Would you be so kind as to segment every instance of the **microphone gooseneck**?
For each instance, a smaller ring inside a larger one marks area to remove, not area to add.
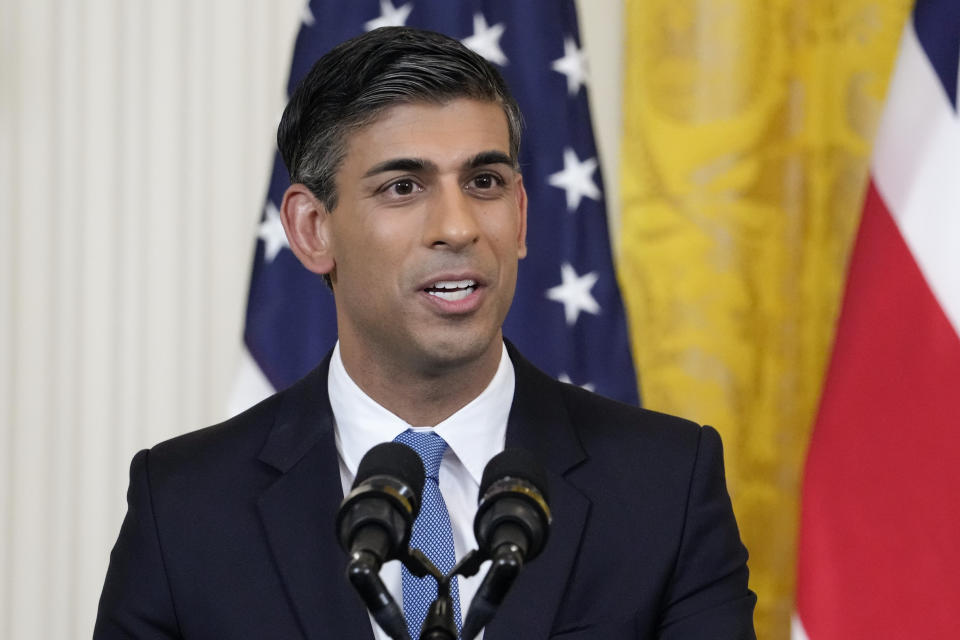
[[[336,518],[336,532],[338,541],[349,557],[346,572],[347,577],[359,594],[376,621],[392,638],[405,639],[409,638],[402,611],[387,590],[379,576],[379,570],[384,562],[405,556],[409,542],[412,525],[419,511],[425,476],[423,464],[419,456],[406,445],[391,442],[377,445],[368,451],[361,460],[351,492],[343,499]]]
[[[474,523],[474,530],[481,554],[493,561],[472,602],[462,628],[462,637],[466,640],[474,638],[491,619],[525,563],[539,555],[546,543],[551,519],[548,503],[547,478],[543,468],[533,455],[523,449],[507,449],[491,459],[484,471],[481,483],[479,504]]]

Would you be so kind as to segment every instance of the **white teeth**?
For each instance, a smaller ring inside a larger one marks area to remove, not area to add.
[[[473,289],[471,287],[466,289],[461,289],[450,291],[429,291],[430,295],[435,296],[447,301],[457,301],[465,298],[472,293]]]
[[[433,284],[430,288],[439,289],[463,289],[476,286],[476,282],[470,279],[455,281],[439,281]]]
[[[427,293],[447,301],[458,301],[464,299],[476,290],[477,285],[476,281],[469,279],[455,281],[437,281],[425,290]]]

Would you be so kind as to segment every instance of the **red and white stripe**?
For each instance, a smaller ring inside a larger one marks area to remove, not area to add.
[[[960,122],[916,36],[913,24],[907,24],[873,156],[872,177],[853,254],[833,354],[808,455],[803,490],[794,639],[823,640],[865,638],[960,638]]]

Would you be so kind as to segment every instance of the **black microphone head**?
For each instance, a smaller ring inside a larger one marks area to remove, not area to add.
[[[487,464],[483,473],[479,491],[479,498],[483,497],[493,483],[505,477],[521,478],[533,485],[540,493],[545,501],[549,503],[548,484],[545,470],[533,454],[524,449],[512,448],[503,451],[492,458]]]
[[[341,547],[350,555],[363,550],[370,553],[376,558],[377,570],[380,563],[403,554],[409,541],[412,525],[418,514],[425,480],[424,466],[418,454],[406,445],[390,442],[377,445],[369,450],[362,458],[351,490],[342,501],[336,517],[335,526]]]
[[[550,510],[547,501],[547,475],[542,465],[530,452],[520,449],[507,449],[490,459],[485,467],[480,485],[478,509],[474,521],[474,532],[478,545],[480,559],[491,559],[492,563],[469,608],[463,627],[463,638],[474,638],[493,616],[523,565],[538,556],[545,546],[551,524]]]
[[[409,447],[403,444],[395,442],[386,442],[377,445],[370,449],[361,459],[353,486],[355,488],[371,477],[381,475],[394,477],[402,481],[410,487],[418,498],[422,495],[425,479],[425,471],[423,463],[419,455]]]
[[[547,493],[547,477],[544,468],[530,452],[520,449],[507,449],[490,460],[484,470],[481,483],[478,508],[474,521],[474,532],[481,552],[488,555],[494,552],[501,545],[508,542],[519,548],[526,560],[531,560],[538,555],[545,545],[551,522]]]

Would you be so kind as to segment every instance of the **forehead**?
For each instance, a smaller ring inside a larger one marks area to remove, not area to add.
[[[500,151],[509,156],[509,133],[506,115],[498,102],[461,98],[442,103],[419,102],[399,104],[388,108],[373,121],[348,135],[343,170],[362,170],[366,167],[393,158],[417,158],[430,161],[441,167],[458,163],[483,151]]]

